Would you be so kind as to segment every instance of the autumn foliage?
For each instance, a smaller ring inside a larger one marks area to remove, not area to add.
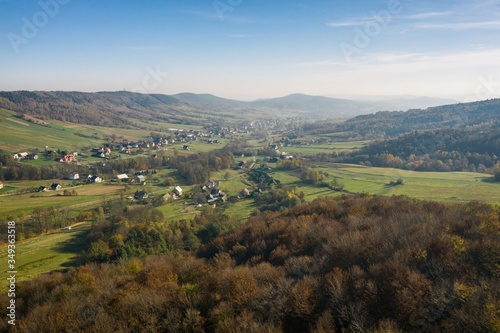
[[[173,251],[168,255],[121,259],[114,263],[92,263],[77,268],[68,273],[55,273],[18,285],[17,301],[19,322],[12,332],[303,332],[500,332],[500,210],[488,204],[472,203],[457,205],[416,201],[401,197],[364,197],[345,196],[340,198],[325,198],[297,206],[281,213],[265,212],[254,217],[243,226],[201,244],[196,251]],[[2,306],[8,301],[2,297]]]

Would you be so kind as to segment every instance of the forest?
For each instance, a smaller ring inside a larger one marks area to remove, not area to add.
[[[308,158],[313,161],[325,161],[358,164],[370,166],[398,168],[420,171],[436,171],[440,172],[459,171],[465,171],[485,173],[494,173],[494,167],[500,163],[500,130],[494,125],[468,129],[445,129],[422,131],[414,131],[400,135],[396,138],[375,140],[359,150],[346,153],[320,154]]]
[[[99,126],[129,128],[141,128],[146,129],[147,127],[130,120],[137,119],[144,121],[160,121],[174,123],[188,123],[202,124],[198,117],[192,116],[187,111],[193,112],[194,108],[173,97],[165,95],[146,95],[124,91],[116,92],[85,93],[81,92],[46,92],[14,91],[12,92],[0,92],[0,107],[18,112],[20,116],[27,114],[42,120],[54,120]]]
[[[490,126],[496,123],[498,127],[498,109],[500,105],[500,99],[493,99],[477,102],[434,107],[423,110],[418,109],[414,110],[392,112],[386,111],[378,112],[374,114],[362,115],[349,119],[344,122],[336,122],[322,121],[303,125],[304,132],[310,135],[327,134],[338,140],[352,141],[355,140],[371,140],[397,137],[398,135],[418,130],[432,130],[446,128],[458,128],[463,129],[484,126]]]
[[[480,203],[450,204],[412,200],[405,197],[361,196],[344,195],[340,197],[327,197],[298,205],[284,212],[265,212],[257,214],[241,227],[222,213],[208,210],[193,220],[168,225],[162,222],[164,218],[151,207],[123,212],[118,206],[115,220],[101,220],[91,236],[99,239],[99,233],[113,235],[108,254],[118,248],[129,248],[134,257],[123,256],[113,259],[90,256],[92,249],[87,250],[87,263],[66,273],[58,272],[45,275],[31,281],[17,283],[16,300],[18,320],[11,332],[372,332],[500,332],[500,210],[492,205]],[[161,235],[168,235],[179,240],[179,246],[163,249]],[[1,306],[6,306],[7,295],[0,295]],[[6,323],[2,320],[0,331],[7,331]],[[210,224],[219,231],[211,234]]]

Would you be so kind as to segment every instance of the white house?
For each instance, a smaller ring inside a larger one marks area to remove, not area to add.
[[[61,185],[57,183],[53,183],[50,188],[50,189],[55,191],[57,190],[61,190],[62,188],[62,186]]]
[[[93,176],[89,178],[91,183],[100,183],[104,180],[103,179],[96,175],[97,176]]]
[[[79,173],[71,173],[69,176],[69,180],[75,180],[80,179]]]
[[[173,193],[174,193],[178,196],[182,196],[183,192],[183,190],[180,186],[176,186],[173,191]]]
[[[121,181],[124,182],[128,182],[129,178],[127,174],[119,174],[121,175],[118,175],[117,174],[116,179]]]
[[[146,177],[143,175],[135,175],[134,177],[134,181],[141,183],[144,183],[146,181]]]

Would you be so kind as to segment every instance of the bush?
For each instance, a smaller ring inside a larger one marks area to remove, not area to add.
[[[494,168],[494,174],[495,180],[500,181],[500,163],[497,163]]]

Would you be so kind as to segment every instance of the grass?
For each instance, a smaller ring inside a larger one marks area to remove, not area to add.
[[[38,207],[45,207],[52,206],[58,208],[73,208],[96,205],[102,201],[103,196],[109,199],[118,195],[123,186],[100,184],[95,184],[72,187],[66,187],[63,181],[63,187],[71,190],[75,189],[78,194],[77,196],[63,196],[63,190],[57,191],[48,191],[44,193],[30,193],[11,195],[0,196],[0,219],[5,219],[9,217],[15,217],[21,214],[27,215],[31,215],[34,209]],[[28,187],[38,185],[50,185],[50,181],[36,182],[15,182],[16,185]]]
[[[336,153],[344,152],[348,152],[353,150],[360,149],[368,144],[371,141],[353,141],[351,142],[335,142],[327,144],[315,144],[307,146],[298,146],[286,147],[280,148],[280,151],[284,151],[288,153],[294,154],[299,153],[304,155],[308,155],[322,153],[329,153],[338,152]]]
[[[15,117],[15,112],[0,109],[0,141],[2,148],[9,151],[28,150],[35,148],[44,149],[45,146],[75,149],[79,146],[91,146],[102,140],[79,137],[74,134],[79,130],[72,128],[63,127],[57,124],[49,124],[49,126],[43,126],[34,124]]]
[[[16,277],[18,281],[33,279],[38,275],[58,270],[65,270],[74,265],[77,254],[81,252],[85,246],[85,235],[90,230],[91,224],[87,221],[73,225],[71,230],[63,230],[24,241],[17,242],[16,247],[16,268],[17,272]],[[7,267],[7,246],[0,247],[0,252],[2,267]],[[7,286],[7,281],[5,277],[1,279],[0,286],[3,291]]]
[[[388,168],[376,168],[347,165],[336,167],[332,165],[323,164],[320,169],[331,175],[324,181],[331,182],[335,177],[345,185],[344,191],[354,193],[367,193],[381,195],[406,195],[413,198],[420,199],[450,202],[465,202],[474,200],[500,204],[500,183],[495,183],[492,176],[478,173],[462,172],[450,172],[446,173],[434,172],[421,172]],[[280,180],[283,184],[296,185],[306,194],[306,199],[310,200],[319,196],[340,194],[339,193],[322,187],[308,185],[301,182],[296,172],[277,171],[270,174],[275,178]],[[392,186],[388,185],[391,181],[395,181],[399,178],[403,178],[404,185]]]

